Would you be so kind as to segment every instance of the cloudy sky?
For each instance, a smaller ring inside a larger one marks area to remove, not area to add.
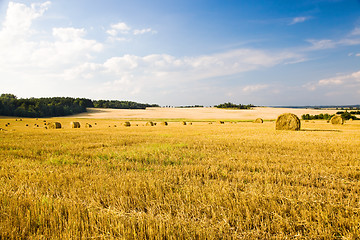
[[[252,1],[244,0],[94,0],[12,1],[0,0],[0,93],[12,93],[20,97],[46,97],[59,96],[82,97],[94,99],[110,99],[127,100],[165,105],[212,105],[230,101],[236,103],[262,105],[325,105],[360,104],[360,0],[354,0],[256,0]]]

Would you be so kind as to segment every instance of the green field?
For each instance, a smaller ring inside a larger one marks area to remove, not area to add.
[[[360,123],[356,121],[337,126],[322,121],[302,122],[302,131],[275,131],[275,122],[259,124],[245,122],[218,124],[199,121],[185,127],[178,122],[170,122],[168,126],[144,126],[145,122],[132,122],[132,127],[124,127],[121,120],[80,119],[81,129],[70,129],[70,121],[78,121],[70,118],[49,119],[45,121],[60,121],[63,129],[46,129],[44,119],[23,119],[19,121],[9,118],[0,120],[0,159],[0,239],[356,239],[360,238]],[[86,122],[92,124],[93,128],[84,128]]]

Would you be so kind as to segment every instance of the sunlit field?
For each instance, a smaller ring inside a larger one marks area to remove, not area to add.
[[[22,119],[8,118],[0,120],[0,166],[0,239],[356,239],[360,237],[360,121],[354,121],[336,126],[323,121],[302,122],[301,131],[276,131],[274,122],[266,121],[262,124],[228,121],[223,124],[198,120],[183,126],[180,121],[169,121],[169,126],[162,126],[159,119],[156,126],[145,126],[146,121],[131,121],[131,127],[125,127],[122,120],[60,118],[56,119]],[[61,122],[63,129],[44,129],[50,121]],[[80,121],[81,129],[70,129],[70,121]],[[85,128],[85,123],[90,123],[93,128]]]

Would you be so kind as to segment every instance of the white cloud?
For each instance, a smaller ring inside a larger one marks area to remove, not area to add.
[[[340,74],[337,76],[329,78],[322,79],[314,83],[308,83],[302,86],[309,90],[313,91],[319,88],[324,87],[338,87],[353,88],[358,89],[360,86],[360,71],[359,71],[348,74]]]
[[[156,93],[173,92],[181,88],[185,93],[206,79],[222,77],[274,66],[276,65],[297,62],[303,59],[303,55],[285,51],[278,51],[270,52],[254,49],[238,49],[220,53],[189,57],[185,56],[179,57],[166,54],[151,54],[143,56],[131,55],[103,55],[108,46],[107,41],[103,43],[87,37],[87,29],[72,27],[57,27],[47,32],[38,32],[33,27],[33,21],[45,15],[50,2],[34,6],[10,3],[5,20],[0,31],[0,82],[3,87],[3,91],[11,91],[15,89],[17,93],[42,95],[41,93],[45,92],[50,95],[72,95],[79,96],[79,90],[91,97],[100,94],[107,96],[110,92],[114,95],[127,97],[133,95],[142,96],[146,93],[150,95]],[[107,32],[114,40],[125,40],[121,34],[140,34],[154,32],[151,28],[132,30],[124,21],[110,26]],[[244,91],[249,92],[267,88],[265,84],[244,87]]]
[[[295,24],[304,22],[310,19],[312,17],[306,16],[300,16],[302,17],[297,17],[293,18],[291,22],[290,21],[289,25],[293,25]]]
[[[17,37],[29,34],[29,30],[33,20],[42,16],[45,11],[47,10],[51,3],[50,1],[40,4],[31,4],[31,7],[27,7],[26,5],[19,3],[9,2],[6,14],[5,20],[2,25],[2,30],[3,34],[7,34],[8,36]]]
[[[151,33],[155,33],[156,32],[151,29],[152,28],[147,28],[145,29],[135,29],[133,32],[134,35],[138,35],[153,32]]]
[[[111,25],[111,29],[109,30],[108,31],[109,34],[113,36],[117,35],[119,33],[127,34],[131,29],[127,24],[123,22],[119,22],[119,23]]]
[[[356,53],[358,54],[355,54],[355,56],[360,57],[360,53]]]
[[[333,41],[333,40],[326,39],[320,40],[315,40],[311,39],[306,41],[312,44],[312,47],[311,45],[310,50],[319,50],[332,48],[336,47],[338,43]]]

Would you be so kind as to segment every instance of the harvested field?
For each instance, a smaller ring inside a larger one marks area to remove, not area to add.
[[[360,220],[359,208],[360,152],[360,121],[347,122],[343,125],[332,125],[324,121],[302,122],[301,131],[275,131],[275,122],[265,121],[262,125],[249,122],[238,122],[234,124],[211,124],[197,120],[192,126],[182,126],[182,121],[172,122],[166,127],[160,125],[145,127],[146,120],[131,121],[132,128],[124,127],[118,119],[49,118],[49,122],[60,122],[65,128],[53,130],[41,127],[35,128],[25,127],[41,123],[41,119],[23,119],[23,122],[8,118],[0,120],[0,129],[10,123],[0,134],[0,239],[91,239],[95,237],[101,239],[263,239],[357,239],[360,235],[358,224]],[[70,121],[92,124],[92,128],[71,129]],[[117,128],[109,127],[118,124]]]

